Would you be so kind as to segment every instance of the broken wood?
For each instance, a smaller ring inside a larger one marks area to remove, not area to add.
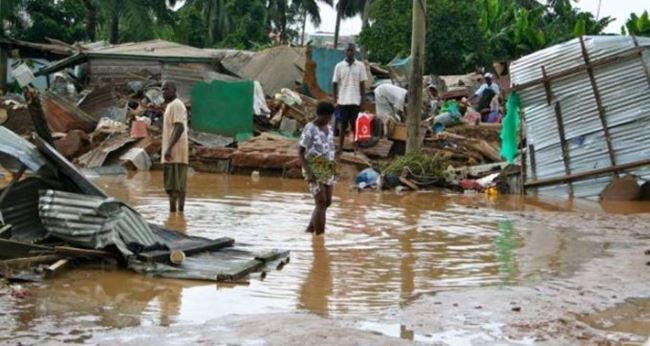
[[[17,269],[24,269],[33,267],[42,264],[52,263],[54,261],[60,260],[62,256],[56,255],[41,255],[39,256],[24,257],[7,260],[0,261],[0,268],[5,270],[10,269],[14,270]]]
[[[228,247],[232,247],[234,244],[234,239],[225,237],[224,238],[220,238],[206,244],[188,246],[170,250],[169,251],[159,250],[141,253],[136,256],[140,259],[149,262],[168,262],[173,251],[180,250],[184,252],[186,256],[192,256],[192,255],[204,252],[213,252]]]
[[[11,238],[12,234],[12,225],[10,224],[8,224],[3,226],[0,229],[0,239],[7,239]]]
[[[27,88],[24,93],[25,98],[27,102],[29,112],[37,134],[42,139],[51,146],[54,147],[54,141],[51,134],[40,100],[39,95],[37,90],[32,88]]]
[[[47,273],[47,276],[51,276],[64,267],[69,263],[69,259],[60,259],[53,264],[45,268],[45,272]]]
[[[405,185],[411,189],[415,191],[419,191],[419,187],[412,181],[407,178],[403,177],[400,177],[399,179],[401,183]]]
[[[43,253],[52,252],[52,248],[45,246],[24,243],[16,241],[4,239],[0,239],[0,258],[8,259],[12,259],[25,257],[29,257],[36,253]]]
[[[100,250],[86,249],[64,246],[58,246],[54,248],[54,252],[61,255],[65,255],[74,257],[97,258],[114,258],[119,257],[114,253]]]
[[[597,169],[590,171],[559,177],[530,181],[525,184],[525,188],[533,188],[576,181],[596,176],[608,174],[614,172],[620,172],[631,169],[650,165],[650,159],[640,160],[640,161]]]

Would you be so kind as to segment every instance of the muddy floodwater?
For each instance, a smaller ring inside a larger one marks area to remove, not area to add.
[[[462,332],[475,311],[490,312],[491,290],[523,289],[545,293],[546,284],[583,280],[576,277],[590,275],[588,269],[598,261],[612,261],[618,250],[636,253],[635,263],[622,272],[621,293],[603,293],[607,282],[589,292],[589,284],[576,283],[575,294],[577,298],[596,294],[603,297],[585,304],[594,311],[572,313],[575,324],[593,332],[589,335],[622,333],[618,340],[639,341],[650,336],[650,288],[645,297],[635,292],[624,294],[626,277],[641,281],[650,269],[644,264],[643,246],[650,245],[639,224],[649,220],[638,214],[650,212],[650,204],[599,204],[583,201],[558,201],[516,197],[447,194],[443,192],[411,193],[359,193],[342,184],[336,186],[334,204],[328,215],[327,234],[322,238],[303,233],[313,207],[303,181],[266,177],[230,176],[195,173],[190,179],[186,213],[170,216],[159,171],[125,176],[100,177],[92,179],[107,193],[132,205],[148,220],[192,235],[213,238],[226,236],[251,249],[290,249],[291,264],[262,278],[254,275],[247,284],[231,285],[151,278],[125,270],[71,269],[43,283],[20,285],[29,294],[20,297],[0,292],[0,342],[10,344],[31,344],[68,342],[117,343],[132,341],[129,335],[142,334],[151,327],[158,333],[179,328],[178,335],[189,328],[231,316],[282,316],[309,316],[322,321],[343,321],[345,328],[366,333],[355,337],[387,337],[379,343],[409,342],[462,344],[501,341],[526,344],[548,341],[548,334],[538,338],[534,331],[507,334],[508,321],[490,326],[497,313],[476,324],[483,329]],[[509,313],[535,305],[499,296]],[[438,309],[446,312],[458,306],[459,312],[441,322],[427,315]],[[588,343],[596,339],[570,339],[574,334],[558,332],[558,337]],[[453,324],[453,316],[465,314],[466,321]],[[464,304],[463,294],[479,302]]]

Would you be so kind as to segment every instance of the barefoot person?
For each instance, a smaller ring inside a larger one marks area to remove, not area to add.
[[[167,105],[163,118],[162,147],[163,153],[161,160],[164,168],[164,188],[169,196],[170,208],[170,212],[184,212],[184,208],[186,193],[186,185],[188,165],[189,153],[187,122],[187,111],[183,102],[177,98],[175,84],[171,82],[165,82],[162,87],[163,95]]]
[[[317,106],[317,118],[304,127],[299,144],[299,156],[303,169],[303,174],[309,185],[309,189],[315,200],[315,206],[307,232],[318,234],[324,233],[326,221],[326,212],[332,201],[333,186],[335,182],[336,172],[334,135],[331,123],[335,108],[332,103],[322,101]]]

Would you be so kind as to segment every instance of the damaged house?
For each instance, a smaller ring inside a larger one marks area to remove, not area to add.
[[[650,178],[650,38],[627,36],[595,36],[576,39],[537,52],[513,62],[510,69],[513,87],[518,91],[525,116],[525,127],[527,143],[525,163],[525,186],[529,193],[557,196],[585,198],[596,198],[603,193],[610,184],[623,178],[641,184]],[[629,198],[633,200],[634,190]]]

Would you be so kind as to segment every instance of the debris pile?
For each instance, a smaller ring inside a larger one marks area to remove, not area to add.
[[[2,107],[7,110],[9,128],[27,137],[35,127],[42,126],[38,134],[50,133],[55,146],[62,155],[84,169],[113,174],[131,170],[159,169],[162,119],[165,108],[161,88],[164,81],[176,83],[178,96],[188,108],[190,132],[190,164],[195,170],[211,172],[247,172],[251,170],[272,171],[287,177],[300,177],[300,167],[297,158],[297,139],[302,128],[314,118],[318,100],[330,99],[333,67],[344,58],[344,51],[328,49],[279,46],[259,52],[200,49],[160,40],[111,46],[102,44],[72,47],[71,55],[35,73],[55,77],[48,89],[37,95],[10,95],[5,97]],[[425,76],[426,86],[441,91],[436,95],[426,90],[421,135],[423,146],[422,154],[428,159],[445,162],[445,166],[460,167],[499,162],[499,124],[487,125],[480,113],[474,110],[467,99],[483,81],[483,74],[471,73],[463,76]],[[339,157],[340,163],[360,170],[374,165],[372,161],[389,162],[405,152],[406,125],[396,122],[386,134],[375,114],[374,87],[386,83],[398,82],[409,69],[408,59],[398,60],[387,68],[366,62],[369,78],[366,97],[362,109],[372,120],[372,137],[357,146],[347,135],[342,150],[349,152]],[[443,123],[439,117],[450,117],[457,120]]]
[[[189,236],[148,223],[141,215],[124,203],[108,197],[44,140],[36,135],[32,138],[36,146],[0,125],[0,166],[13,178],[0,192],[0,276],[10,281],[39,281],[69,266],[97,263],[107,266],[125,266],[135,271],[161,277],[215,281],[242,281],[250,272],[271,270],[288,262],[288,251],[274,251],[257,254],[234,248],[235,241],[230,238],[209,239]]]

